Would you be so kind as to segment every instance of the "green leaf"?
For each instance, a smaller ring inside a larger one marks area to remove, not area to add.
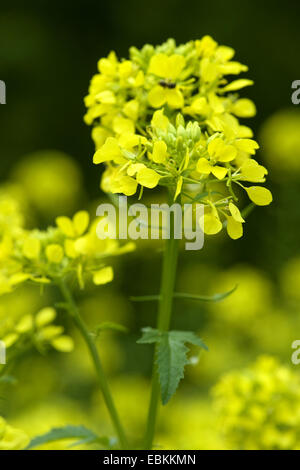
[[[28,450],[54,441],[66,439],[80,439],[80,441],[84,440],[86,442],[99,442],[105,446],[109,444],[109,439],[105,437],[101,437],[96,434],[92,431],[81,425],[77,426],[68,425],[58,428],[54,428],[48,432],[42,435],[33,438],[25,450]]]
[[[172,331],[170,332],[172,336],[172,337],[178,341],[180,341],[194,345],[204,349],[208,351],[208,347],[206,345],[199,336],[197,336],[194,332],[190,331]]]
[[[207,296],[191,294],[187,293],[179,293],[175,292],[173,296],[175,297],[173,298],[180,298],[184,299],[200,301],[211,302],[216,302],[220,301],[224,299],[230,295],[237,289],[237,285],[230,290],[224,293],[218,293],[211,296]]]
[[[177,339],[170,332],[163,335],[158,345],[156,360],[158,368],[159,379],[160,381],[162,403],[165,405],[176,391],[180,381],[184,376],[184,368],[188,362],[187,355],[188,349],[183,342]]]
[[[124,326],[118,323],[107,321],[109,322],[104,322],[95,327],[94,333],[96,334],[97,337],[102,331],[113,330],[111,331],[116,331],[124,333],[128,333],[128,329]]]
[[[142,336],[137,342],[137,343],[142,344],[148,344],[155,343],[159,341],[161,337],[161,333],[156,329],[154,329],[150,327],[147,327],[142,329]]]
[[[237,288],[237,285],[230,290],[226,292],[222,293],[217,293],[211,296],[200,295],[194,294],[175,292],[174,291],[173,297],[175,298],[191,300],[209,302],[216,302],[220,301],[224,299],[233,293]],[[130,300],[137,302],[154,301],[159,301],[160,299],[160,295],[146,295],[144,296],[130,297]]]
[[[165,405],[176,391],[180,381],[184,376],[184,371],[185,367],[189,362],[187,354],[190,350],[186,345],[186,343],[192,344],[204,349],[208,350],[207,346],[204,343],[195,333],[188,331],[178,331],[160,332],[159,330],[148,327],[143,329],[143,335],[137,342],[141,344],[146,344],[157,343],[156,356],[156,361],[161,389],[161,393],[162,403]]]

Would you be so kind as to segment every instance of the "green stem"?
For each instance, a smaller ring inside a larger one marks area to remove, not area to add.
[[[174,240],[174,221],[171,219],[170,228],[170,239],[166,240],[163,262],[161,285],[159,303],[157,327],[160,331],[168,331],[170,326],[172,310],[172,305],[176,276],[179,240]],[[147,428],[145,438],[145,449],[151,450],[152,449],[160,400],[160,387],[156,364],[155,363],[156,352],[155,351],[154,359],[152,381],[152,387],[150,403],[148,414]]]
[[[96,371],[99,383],[104,399],[106,405],[119,441],[120,447],[124,449],[128,448],[127,440],[116,409],[108,383],[100,359],[95,343],[89,331],[87,326],[81,316],[70,291],[66,284],[60,281],[59,285],[61,292],[67,304],[68,310],[74,322],[81,334],[88,348]]]

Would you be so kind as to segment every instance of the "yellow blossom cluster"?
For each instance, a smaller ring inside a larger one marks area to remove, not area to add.
[[[17,323],[10,318],[1,322],[0,325],[0,339],[5,344],[8,356],[13,348],[19,351],[27,350],[29,347],[34,346],[39,350],[44,350],[49,344],[55,349],[62,352],[69,352],[73,350],[73,342],[72,338],[64,334],[64,328],[61,326],[53,324],[56,317],[56,311],[51,307],[45,307],[35,315],[27,314],[21,317]]]
[[[256,111],[252,101],[238,96],[237,91],[252,84],[251,80],[243,78],[230,81],[225,77],[247,71],[247,67],[233,60],[234,52],[232,48],[218,45],[211,37],[205,36],[201,40],[191,41],[184,45],[176,46],[175,41],[170,40],[158,47],[147,45],[140,50],[130,48],[130,59],[119,61],[113,52],[106,58],[100,59],[98,65],[99,73],[93,77],[85,102],[88,109],[85,118],[86,123],[93,126],[92,134],[96,147],[94,164],[105,163],[106,169],[103,175],[101,186],[104,191],[132,196],[140,188],[140,198],[144,188],[154,188],[158,186],[168,186],[175,198],[187,195],[192,202],[201,202],[206,206],[203,220],[199,221],[208,235],[218,233],[225,224],[229,235],[235,239],[242,236],[244,220],[236,204],[238,196],[234,191],[235,187],[244,189],[251,201],[258,205],[267,205],[273,200],[269,190],[257,185],[245,186],[243,182],[260,183],[265,181],[267,170],[252,157],[259,147],[250,128],[239,123],[239,118],[252,117]],[[223,183],[218,193],[214,189],[214,182]]]
[[[220,426],[229,443],[237,449],[262,450],[271,450],[300,449],[300,380],[298,374],[280,363],[274,358],[270,356],[261,356],[254,364],[243,370],[229,373],[223,377],[215,387],[213,392],[220,419]]]
[[[94,283],[98,285],[110,282],[113,278],[113,268],[106,263],[108,257],[120,254],[134,249],[134,245],[129,243],[121,247],[116,240],[100,240],[96,233],[96,221],[91,224],[88,212],[79,210],[72,218],[62,216],[56,218],[56,227],[50,227],[44,231],[38,230],[28,230],[20,225],[0,230],[0,277],[1,281],[0,294],[10,292],[19,284],[27,280],[44,284],[52,282],[57,283],[66,277],[76,276],[81,288],[84,284],[86,275],[92,275]]]

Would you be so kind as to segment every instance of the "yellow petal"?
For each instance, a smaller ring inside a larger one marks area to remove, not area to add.
[[[106,90],[101,92],[96,95],[96,99],[102,103],[109,104],[113,104],[117,101],[113,92],[109,90]]]
[[[134,99],[129,101],[125,104],[125,105],[123,109],[125,115],[135,121],[138,118],[139,104],[138,100]]]
[[[236,156],[237,155],[237,151],[235,147],[232,145],[227,145],[225,143],[217,158],[221,162],[229,162],[233,160]]]
[[[33,327],[33,319],[32,315],[28,314],[24,316],[23,316],[16,326],[15,331],[21,334],[24,333],[31,331]]]
[[[241,222],[235,220],[233,217],[229,216],[227,218],[227,231],[229,236],[234,240],[239,238],[242,237],[243,233],[243,227]]]
[[[224,142],[221,138],[217,137],[209,142],[207,147],[209,155],[212,157],[216,157],[222,150],[224,146]]]
[[[41,245],[39,240],[34,238],[28,238],[24,241],[23,248],[23,255],[29,259],[36,259],[39,257]]]
[[[105,142],[103,146],[95,152],[93,159],[94,164],[99,164],[107,161],[114,160],[117,158],[121,157],[122,155],[120,148],[116,139],[112,137],[108,137]]]
[[[41,329],[40,330],[39,335],[43,342],[44,341],[50,341],[59,336],[63,333],[64,329],[62,326],[54,325],[49,325],[51,326],[46,326]]]
[[[160,53],[153,56],[152,57],[149,64],[148,73],[153,74],[159,77],[166,78],[167,78],[167,72],[168,72],[167,68],[167,64],[168,56],[165,54]]]
[[[170,107],[173,108],[182,108],[184,104],[184,100],[183,96],[181,92],[178,88],[174,88],[176,89],[167,89],[165,90],[167,102]]]
[[[164,130],[165,130],[168,128],[169,122],[168,118],[165,116],[164,115],[163,110],[159,110],[154,112],[153,117],[151,123],[152,127],[157,128]]]
[[[140,169],[145,168],[145,165],[141,163],[135,163],[130,165],[129,165],[127,169],[127,174],[132,177],[133,176],[137,173]]]
[[[112,281],[114,277],[113,269],[110,265],[99,270],[93,274],[93,281],[95,285],[101,285],[106,284]]]
[[[130,177],[131,176],[122,176],[119,180],[119,188],[117,192],[123,193],[124,195],[129,196],[135,194],[137,187],[137,183],[135,179]]]
[[[86,211],[79,211],[74,215],[73,220],[73,225],[77,236],[81,236],[86,230],[89,224],[89,213]]]
[[[74,259],[79,255],[79,254],[76,249],[75,244],[75,240],[67,239],[66,239],[64,243],[64,249],[67,256],[68,257]]]
[[[222,224],[219,218],[214,215],[211,213],[207,214],[204,214],[204,216],[200,217],[199,223],[201,227],[205,234],[210,235],[216,234],[216,233],[220,232],[222,228]]]
[[[12,345],[16,343],[16,342],[19,338],[19,334],[15,333],[10,333],[2,339],[7,349],[8,348],[12,346]]]
[[[205,174],[210,174],[213,167],[210,164],[206,158],[203,157],[199,159],[197,163],[197,167],[196,168],[197,172]]]
[[[239,80],[235,80],[230,83],[223,88],[222,91],[228,92],[230,91],[234,91],[238,90],[247,86],[253,85],[254,82],[252,80],[246,79],[237,79]]]
[[[135,130],[135,126],[133,121],[130,119],[125,118],[117,116],[113,121],[113,129],[117,134],[130,133],[134,134]]]
[[[226,46],[219,46],[216,51],[215,54],[216,58],[225,62],[231,60],[235,54],[235,52],[233,48]]]
[[[196,40],[195,43],[196,50],[199,56],[211,56],[215,51],[218,45],[216,41],[210,36],[208,35],[204,35],[201,40]]]
[[[164,77],[175,80],[180,74],[185,66],[186,61],[184,57],[184,56],[177,54],[173,54],[167,58],[167,75]]]
[[[154,170],[145,167],[141,169],[137,172],[137,174],[136,179],[139,184],[148,188],[152,188],[156,187],[160,179],[160,175]]]
[[[266,168],[261,165],[258,164],[255,160],[251,159],[247,159],[243,164],[241,168],[241,172],[244,179],[251,182],[259,182],[264,180],[264,176],[268,173]]]
[[[61,262],[63,258],[64,254],[63,250],[61,246],[57,244],[51,244],[46,247],[46,256],[49,262],[55,263],[57,264]]]
[[[128,78],[131,74],[132,73],[133,65],[131,61],[129,60],[125,60],[119,64],[119,74],[122,79]]]
[[[257,186],[251,186],[253,187],[245,188],[249,197],[256,205],[263,206],[268,205],[272,202],[273,198],[272,197],[272,193],[267,189],[263,187]]]
[[[244,98],[236,101],[232,106],[231,110],[236,116],[241,117],[248,118],[246,117],[251,117],[255,116],[256,112],[256,108],[254,103],[251,100]]]
[[[44,308],[38,312],[35,318],[35,323],[38,328],[40,328],[53,322],[56,317],[56,310],[51,307],[46,307]]]
[[[166,161],[167,157],[167,146],[165,142],[163,141],[155,141],[153,147],[152,160],[156,163],[162,163]]]
[[[248,69],[248,67],[238,62],[232,61],[224,64],[220,65],[220,72],[225,75],[226,74],[238,74],[245,71],[245,73]]]
[[[256,149],[260,148],[259,147],[258,143],[255,141],[251,139],[237,139],[235,142],[235,146],[241,151],[248,153],[251,155],[256,153]]]
[[[222,180],[226,175],[228,170],[227,169],[227,168],[219,166],[213,166],[211,170],[212,173],[217,179]]]
[[[98,61],[98,68],[99,70],[102,74],[111,76],[115,74],[117,70],[117,59],[116,55],[114,51],[113,51],[109,54],[108,58],[103,58]]]
[[[56,224],[63,234],[69,237],[74,237],[75,235],[75,233],[72,221],[68,217],[62,216],[56,218]]]
[[[139,87],[144,85],[144,75],[143,71],[139,71],[136,76],[134,83],[135,88],[136,87]]]
[[[63,335],[51,341],[51,345],[57,350],[61,352],[71,352],[74,348],[74,342],[72,338],[66,335]]]
[[[204,114],[204,115],[208,114],[210,108],[205,97],[201,97],[196,99],[192,102],[191,107],[192,112],[193,112],[197,114]]]
[[[237,151],[235,147],[231,145],[227,145],[221,138],[218,137],[209,142],[208,147],[208,152],[211,157],[216,159],[220,161],[221,162],[227,162],[231,161],[236,157]]]
[[[166,90],[160,86],[158,85],[153,88],[150,91],[148,95],[148,100],[150,105],[155,108],[158,108],[162,106],[166,103],[167,99],[166,94]]]
[[[231,214],[235,221],[242,223],[245,222],[245,221],[241,215],[241,214],[237,206],[235,206],[231,201],[229,204],[229,210]]]

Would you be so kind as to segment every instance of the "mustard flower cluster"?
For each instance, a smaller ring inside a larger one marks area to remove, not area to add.
[[[86,276],[92,276],[93,282],[97,285],[105,284],[113,280],[113,268],[107,264],[107,258],[132,250],[134,245],[129,243],[121,247],[116,240],[100,240],[96,233],[96,221],[90,224],[89,215],[86,211],[78,211],[72,219],[62,216],[56,218],[56,226],[43,231],[37,230],[26,230],[21,224],[17,223],[15,225],[3,224],[4,228],[0,232],[0,294],[10,292],[19,284],[25,281],[37,282],[42,284],[55,283],[66,277],[76,277],[81,288],[83,288]],[[7,217],[13,217],[9,213]]]
[[[239,372],[233,372],[225,375],[213,390],[216,406],[220,416],[220,422],[221,428],[230,444],[238,449],[279,450],[300,448],[300,379],[297,373],[279,363],[275,358],[268,356],[261,356],[252,366]]]
[[[55,349],[62,352],[69,352],[73,350],[73,342],[72,338],[64,334],[64,328],[53,323],[56,317],[56,311],[51,307],[45,307],[35,315],[29,314],[22,316],[17,323],[13,319],[9,318],[0,323],[0,338],[4,343],[6,347],[8,357],[11,353],[13,356],[16,352],[25,351],[34,346],[40,351],[44,351],[50,344]]]
[[[146,45],[140,50],[130,48],[130,59],[119,61],[114,52],[98,62],[99,73],[93,77],[85,102],[88,109],[85,118],[86,123],[93,126],[92,134],[96,147],[94,164],[105,163],[106,169],[103,175],[101,186],[104,191],[132,196],[139,190],[140,198],[144,188],[154,188],[158,186],[166,186],[171,189],[175,200],[179,195],[196,194],[196,198],[189,198],[205,205],[204,220],[199,221],[208,235],[218,233],[226,222],[228,234],[234,239],[242,236],[244,220],[236,204],[238,198],[235,188],[244,190],[251,201],[258,205],[267,205],[273,200],[269,190],[257,185],[245,186],[245,183],[264,183],[267,172],[253,157],[259,147],[250,128],[240,124],[238,118],[251,117],[256,113],[254,102],[244,98],[240,99],[236,91],[253,83],[245,77],[229,82],[226,76],[248,71],[246,66],[232,60],[234,53],[233,48],[218,45],[211,37],[205,36],[201,40],[191,41],[184,45],[177,46],[172,39],[157,47]],[[223,183],[217,194],[213,189],[215,181]]]

